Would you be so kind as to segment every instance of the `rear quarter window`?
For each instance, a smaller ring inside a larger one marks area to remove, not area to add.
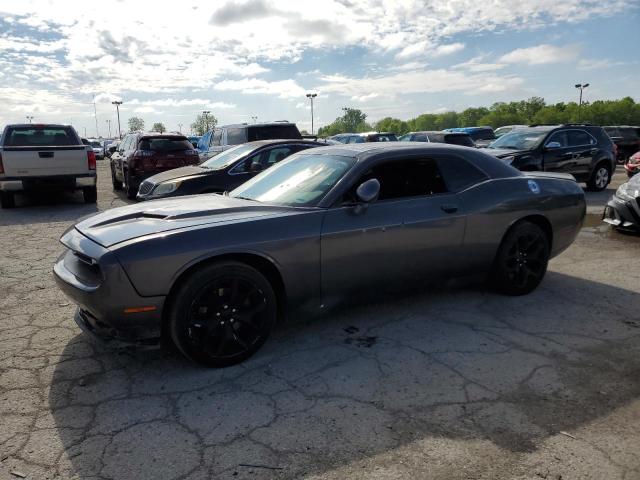
[[[269,125],[252,127],[248,127],[247,137],[246,141],[250,141],[274,139],[301,139],[302,137],[297,127],[294,125],[284,124],[286,125]]]
[[[463,146],[471,147],[475,147],[474,143],[470,136],[466,135],[445,135],[445,143]]]
[[[138,149],[143,150],[157,152],[182,151],[187,150],[191,150],[193,147],[191,143],[188,139],[155,137],[153,138],[142,138],[138,144]]]
[[[460,157],[451,155],[446,155],[438,158],[437,162],[449,191],[458,192],[463,190],[473,185],[483,182],[489,178],[484,172],[470,162]]]
[[[37,147],[40,146],[64,146],[79,145],[79,139],[71,127],[8,127],[5,139],[5,146]]]
[[[248,142],[247,141],[247,130],[244,128],[228,128],[227,131],[227,145],[236,145]]]

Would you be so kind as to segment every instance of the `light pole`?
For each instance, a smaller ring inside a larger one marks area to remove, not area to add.
[[[181,130],[183,125],[182,123],[178,123],[179,129],[179,133],[181,133]]]
[[[96,106],[95,99],[95,95],[93,95],[94,116],[95,120],[96,130],[96,138],[100,138],[99,133],[98,123]]]
[[[119,139],[121,140],[122,139],[120,122],[119,111],[119,106],[124,102],[120,101],[112,101],[111,103],[115,105],[116,107],[117,112],[118,128]]]
[[[581,107],[582,103],[583,91],[585,88],[589,87],[589,83],[584,83],[586,84],[575,84],[575,88],[579,89],[580,90],[579,97],[579,104],[578,117],[578,121],[580,121],[581,117]]]
[[[251,116],[251,120],[252,118],[254,125],[257,121],[257,118],[259,117],[255,116]]]
[[[317,98],[317,93],[308,93],[307,92],[306,97],[310,99],[311,107],[311,135],[315,134],[314,133],[314,117],[313,100],[316,96]]]
[[[32,122],[32,120],[35,118],[32,116],[26,116],[26,117],[29,121],[30,125]]]
[[[113,138],[111,136],[111,126],[110,128],[111,120],[109,119],[107,119],[106,122],[108,125],[109,134],[109,138]]]
[[[201,112],[203,113],[206,127],[206,131],[209,131],[209,114],[212,112],[204,110],[206,111]]]

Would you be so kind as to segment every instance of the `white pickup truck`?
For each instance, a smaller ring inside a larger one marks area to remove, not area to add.
[[[96,156],[92,149],[86,147],[73,127],[69,125],[45,124],[18,124],[6,126],[0,139],[0,204],[2,208],[11,208],[15,206],[14,194],[19,192],[24,193],[51,190],[82,190],[85,203],[95,203],[97,199],[96,180]]]

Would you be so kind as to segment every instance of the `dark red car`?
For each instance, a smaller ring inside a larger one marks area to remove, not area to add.
[[[135,199],[140,183],[147,178],[158,173],[168,170],[189,165],[194,165],[199,163],[198,153],[186,136],[178,134],[144,133],[130,133],[125,136],[115,152],[111,155],[111,172],[114,191],[124,189],[128,198]]]

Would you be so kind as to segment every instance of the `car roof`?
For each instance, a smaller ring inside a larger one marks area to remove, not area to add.
[[[323,146],[327,145],[323,142],[307,139],[267,139],[265,140],[259,140],[245,143],[239,145],[253,144],[251,145],[261,146],[277,144],[290,144],[288,143],[305,144]]]
[[[470,135],[466,132],[456,131],[418,131],[414,132],[409,132],[409,134],[423,133],[431,135],[453,135],[464,136],[468,136]]]
[[[57,128],[64,127],[69,127],[72,125],[68,124],[64,124],[42,123],[21,123],[19,124],[8,124],[4,127],[6,128],[13,127],[53,127]]]
[[[223,128],[242,127],[250,127],[250,128],[267,126],[286,125],[295,125],[295,123],[287,121],[276,121],[272,122],[248,123],[229,124],[216,127],[214,127],[214,130]]]
[[[149,132],[137,132],[140,137],[158,137],[156,136],[165,137],[186,138],[187,138],[185,135],[177,133],[169,133]]]

